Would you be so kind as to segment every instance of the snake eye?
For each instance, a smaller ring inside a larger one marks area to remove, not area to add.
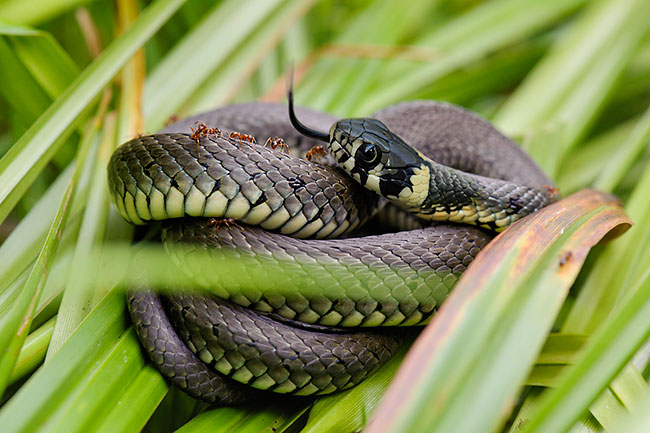
[[[368,143],[359,148],[357,155],[357,160],[367,166],[374,165],[379,159],[380,154],[378,146],[376,144]]]

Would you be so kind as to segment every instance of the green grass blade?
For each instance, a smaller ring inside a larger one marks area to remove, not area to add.
[[[270,15],[280,2],[276,0],[258,2],[249,0],[241,1],[230,0],[216,5],[191,32],[187,34],[157,66],[148,78],[145,87],[144,111],[146,127],[149,131],[159,129],[164,123],[185,101],[214,70],[231,55],[236,47],[265,19]]]
[[[47,94],[36,81],[22,63],[6,38],[0,37],[0,55],[3,60],[3,66],[0,70],[0,78],[3,83],[12,83],[12,86],[0,85],[0,93],[11,109],[13,114],[15,123],[20,123],[20,127],[13,131],[15,135],[24,132],[23,125],[25,129],[50,105],[51,101]]]
[[[621,403],[611,391],[606,388],[601,395],[590,407],[590,412],[593,416],[603,428],[609,430],[609,428],[616,424],[617,421],[625,410],[624,406]]]
[[[302,410],[307,403],[296,401],[280,404],[267,404],[251,405],[238,408],[217,408],[200,414],[177,431],[177,433],[215,433],[236,431],[240,433],[249,433],[283,431],[282,425],[293,416],[295,412]]]
[[[52,340],[48,349],[47,359],[51,358],[60,348],[90,311],[92,307],[93,291],[88,289],[79,279],[88,277],[89,269],[80,269],[78,265],[80,258],[88,255],[97,241],[103,238],[108,210],[108,197],[106,177],[102,168],[107,166],[115,141],[115,124],[114,117],[110,117],[111,121],[105,122],[104,134],[98,154],[98,158],[90,161],[94,174],[89,191],[90,198],[86,204],[72,260],[72,265],[62,300],[57,322]],[[98,125],[96,122],[83,138],[89,141],[94,141]]]
[[[180,0],[158,0],[147,8],[133,26],[123,35],[117,39],[103,52],[101,56],[82,72],[74,82],[39,118],[30,128],[0,160],[0,222],[4,219],[18,199],[7,202],[8,197],[27,173],[45,156],[51,157],[52,150],[56,148],[59,138],[73,123],[78,116],[134,53],[169,17],[184,2]]]
[[[68,216],[73,193],[79,182],[90,148],[90,142],[86,142],[79,150],[73,174],[57,212],[42,249],[19,296],[13,305],[11,310],[0,322],[0,368],[0,390],[4,390],[23,343],[27,335],[51,267],[59,245],[63,228]]]
[[[594,267],[587,277],[582,290],[578,295],[562,327],[563,332],[578,333],[590,333],[609,317],[613,308],[620,299],[625,296],[631,285],[647,268],[646,250],[647,246],[646,240],[650,239],[650,203],[647,199],[647,191],[650,186],[650,169],[646,168],[644,175],[639,181],[626,206],[626,210],[636,224],[632,229],[631,236],[606,246],[600,255]]]
[[[610,382],[650,334],[650,270],[635,285],[630,296],[610,321],[604,323],[587,346],[581,358],[564,379],[559,387],[551,391],[541,402],[535,414],[526,426],[524,431],[538,433],[564,431],[582,414],[587,407]]]
[[[439,6],[440,1],[411,1],[408,8],[397,2],[390,0],[383,0],[371,5],[358,16],[355,23],[349,25],[358,27],[342,34],[342,40],[352,40],[356,43],[365,43],[382,46],[389,46],[398,44],[406,38],[408,34],[426,24],[428,19]],[[336,73],[329,75],[329,79],[322,83],[316,99],[309,104],[313,106],[322,107],[331,112],[349,115],[364,99],[373,94],[372,89],[377,72],[383,61],[375,59],[348,59],[344,61],[334,59],[330,61],[335,69]],[[365,25],[369,21],[376,24],[370,26]]]
[[[570,34],[562,38],[506,103],[494,120],[507,134],[522,135],[526,130],[541,126],[548,121],[565,122],[568,126],[568,146],[580,137],[602,105],[648,25],[642,14],[650,5],[646,0],[632,0],[626,1],[611,0],[594,2],[571,27]]]
[[[0,410],[0,424],[5,432],[32,432],[50,420],[53,414],[69,403],[68,399],[76,395],[75,388],[83,385],[84,378],[100,361],[99,357],[117,341],[127,327],[124,297],[119,292],[106,297],[92,312],[69,341],[48,364],[39,369],[16,394]]]
[[[464,432],[492,430],[502,422],[501,414],[507,410],[540,349],[565,294],[576,275],[590,247],[612,229],[629,223],[611,198],[592,192],[566,199],[574,204],[565,207],[562,202],[542,210],[520,224],[514,226],[486,248],[463,276],[454,291],[417,342],[371,423],[369,431],[449,431],[451,425]],[[471,410],[473,417],[466,417],[467,410]]]
[[[144,366],[145,359],[142,355],[140,343],[132,327],[124,333],[90,374],[84,375],[84,380],[76,387],[74,396],[68,399],[63,407],[47,421],[46,427],[43,431],[57,432],[61,431],[82,433],[95,430],[95,426],[109,413],[114,405],[137,377]]]
[[[442,56],[428,64],[415,67],[408,71],[403,72],[391,82],[385,83],[363,99],[353,113],[370,113],[387,105],[406,98],[439,79],[463,66],[471,63],[491,52],[497,50],[538,31],[574,10],[584,2],[579,0],[565,1],[556,0],[541,2],[534,0],[501,0],[482,4],[440,26],[435,32],[419,43],[441,51]]]
[[[17,359],[9,380],[12,383],[22,378],[37,368],[45,358],[48,345],[53,333],[56,318],[53,318],[28,335]]]
[[[25,27],[12,26],[0,23],[0,34],[4,35],[12,45],[17,55],[30,73],[52,100],[58,97],[73,81],[79,75],[79,68],[50,33]]]
[[[98,419],[101,423],[94,431],[98,433],[111,433],[140,431],[163,398],[168,390],[168,385],[156,368],[150,365],[145,365],[120,398],[114,403],[111,411],[103,418]]]
[[[33,25],[52,18],[61,13],[87,2],[89,0],[58,0],[54,1],[50,0],[7,0],[0,3],[0,18],[4,19],[11,22],[27,25]]]
[[[290,0],[283,3],[263,20],[245,41],[236,48],[226,62],[220,65],[193,94],[190,98],[190,103],[183,109],[183,113],[192,114],[212,109],[216,106],[221,106],[237,97],[241,89],[251,76],[264,56],[279,43],[281,37],[294,25],[295,21],[307,12],[314,2],[313,0]]]
[[[550,334],[547,339],[537,360],[536,364],[567,364],[572,362],[578,352],[582,347],[587,339],[585,335],[569,334]]]
[[[72,176],[72,165],[68,170],[64,171],[32,210],[12,232],[0,247],[0,293],[4,291],[13,280],[33,262],[45,240],[50,222],[55,218],[57,206]]]
[[[578,148],[570,150],[566,157],[561,162],[556,184],[564,194],[570,194],[582,188],[586,188],[592,185],[594,181],[602,172],[611,160],[612,149],[618,148],[619,143],[627,141],[639,119],[634,119],[617,125],[616,127],[596,136],[585,142]],[[541,147],[537,146],[539,151]]]
[[[622,150],[615,154],[614,159],[610,161],[594,182],[594,187],[606,191],[613,191],[620,183],[625,174],[630,170],[632,164],[639,156],[647,146],[650,136],[650,107],[638,122],[628,139],[621,146]]]
[[[650,430],[650,392],[646,392],[638,403],[628,416],[610,430],[613,433],[644,433]]]

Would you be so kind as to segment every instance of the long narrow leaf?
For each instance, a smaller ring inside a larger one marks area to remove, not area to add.
[[[483,431],[488,426],[496,427],[502,421],[500,414],[512,403],[513,394],[524,380],[529,356],[536,355],[544,340],[543,327],[533,326],[526,319],[524,312],[533,320],[543,317],[548,326],[562,299],[561,295],[572,283],[590,247],[611,230],[629,227],[629,222],[622,213],[615,200],[594,192],[586,192],[564,200],[535,214],[506,231],[488,246],[471,265],[446,303],[417,341],[372,421],[369,431],[431,431],[442,427],[439,421],[456,422],[457,427],[466,423],[462,431]],[[514,350],[521,350],[522,360],[517,356],[504,363],[486,357],[491,363],[481,362],[485,349],[490,350],[490,340],[501,341],[492,350],[494,356]],[[526,305],[548,292],[550,296],[548,305],[533,314]],[[486,386],[467,381],[478,363],[485,370]],[[509,322],[501,322],[501,318],[523,320],[521,329],[503,329]],[[471,410],[474,415],[470,418],[464,413],[446,411],[450,408],[459,408],[464,401],[473,403],[464,410]],[[486,394],[493,390],[500,377],[505,382],[495,395]],[[463,400],[456,400],[464,389],[470,394]],[[469,392],[478,388],[486,391],[474,396]],[[536,332],[529,339],[524,330]]]
[[[558,388],[549,393],[542,402],[524,431],[538,433],[564,431],[577,419],[620,370],[650,334],[650,269],[635,284],[632,294],[611,320],[605,323],[587,346],[583,355]]]
[[[4,219],[19,197],[12,196],[11,202],[5,202],[16,186],[21,180],[44,155],[49,155],[57,140],[70,126],[77,117],[133,54],[169,17],[183,2],[182,0],[158,0],[147,8],[129,31],[112,43],[96,61],[83,71],[75,81],[46,111],[37,121],[20,139],[0,161],[0,222]]]

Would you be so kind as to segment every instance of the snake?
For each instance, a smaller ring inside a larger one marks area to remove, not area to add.
[[[551,181],[520,147],[481,117],[456,105],[431,101],[411,101],[390,106],[367,118],[339,119],[323,112],[294,106],[291,91],[288,104],[258,102],[228,106],[173,123],[158,133],[134,138],[116,149],[108,166],[108,184],[115,207],[124,219],[138,226],[161,220],[160,238],[181,269],[209,289],[210,295],[171,290],[162,295],[145,284],[127,293],[129,311],[145,352],[171,383],[197,399],[216,404],[236,404],[274,394],[317,395],[339,391],[358,384],[397,351],[411,326],[427,323],[477,254],[500,230],[558,199]],[[205,252],[216,261],[234,257],[239,264],[233,272],[218,273],[193,264],[192,253]],[[393,232],[382,233],[381,225],[388,221]],[[304,158],[316,148],[321,158]]]

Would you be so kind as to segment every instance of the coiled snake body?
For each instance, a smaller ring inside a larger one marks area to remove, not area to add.
[[[129,306],[139,337],[154,363],[176,385],[193,396],[209,402],[236,403],[250,399],[258,389],[303,395],[328,393],[357,384],[398,348],[401,333],[392,328],[365,329],[369,327],[419,324],[428,320],[473,258],[497,230],[553,201],[551,182],[515,144],[477,116],[455,106],[430,102],[412,102],[395,105],[375,114],[375,119],[347,119],[336,122],[331,116],[303,109],[290,119],[285,105],[256,103],[223,108],[176,123],[159,134],[133,139],[115,151],[108,168],[112,198],[123,217],[136,224],[165,219],[162,234],[165,243],[185,245],[185,249],[207,249],[217,257],[225,252],[264,264],[254,281],[269,280],[269,287],[258,288],[243,275],[208,276],[210,270],[186,268],[196,274],[204,273],[217,298],[182,294],[160,296],[146,290],[129,293]],[[225,131],[238,131],[263,139],[279,135],[300,155],[323,140],[340,168],[293,157],[275,149],[249,143],[238,134],[221,133],[192,138],[190,128],[198,121]],[[352,233],[371,219],[386,200],[422,219],[401,216],[408,224],[426,227],[395,233],[327,240]],[[463,222],[484,228],[445,223],[429,226],[424,220]],[[237,225],[215,223],[207,217],[235,219]],[[274,278],[282,268],[283,280]]]

